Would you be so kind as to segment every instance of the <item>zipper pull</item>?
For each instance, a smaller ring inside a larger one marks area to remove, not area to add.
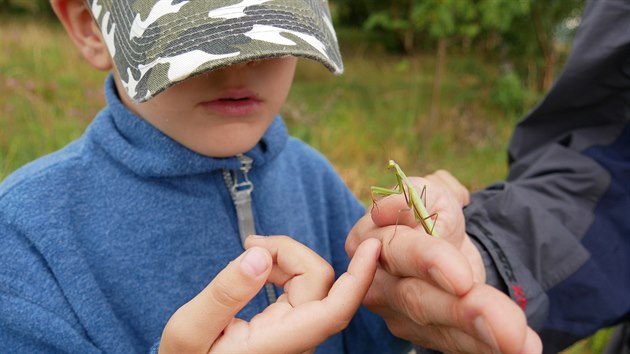
[[[232,187],[232,193],[236,193],[242,191],[251,194],[254,188],[253,183],[249,180],[248,175],[249,171],[250,171],[253,164],[253,159],[243,154],[236,155],[240,163],[240,169],[243,175],[243,182],[238,183],[238,177],[236,173],[234,175],[234,184]]]
[[[237,157],[240,163],[240,167],[243,177],[243,182],[238,182],[238,172],[233,170],[233,177],[228,170],[223,170],[223,175],[227,186],[230,191],[235,207],[238,220],[238,224],[239,232],[242,244],[244,245],[245,239],[250,235],[256,234],[255,227],[252,204],[251,194],[254,189],[254,184],[248,179],[248,174],[253,164],[253,159],[240,153]],[[277,296],[273,284],[267,283],[265,286],[265,292],[270,305],[277,300]]]
[[[229,171],[224,171],[224,176],[232,197],[236,210],[241,241],[243,244],[247,236],[255,234],[254,218],[251,203],[251,194],[254,189],[253,183],[249,180],[248,175],[253,163],[253,159],[240,153],[237,157],[240,163],[240,167],[243,177],[243,181],[239,182],[238,179],[238,172],[233,170],[233,176],[230,176]]]

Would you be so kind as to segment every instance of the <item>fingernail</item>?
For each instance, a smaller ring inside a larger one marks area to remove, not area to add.
[[[439,269],[433,267],[428,270],[428,272],[434,281],[438,284],[445,290],[451,294],[455,294],[455,290],[454,286],[453,286]]]
[[[484,342],[492,347],[494,353],[499,353],[499,348],[495,338],[487,324],[485,320],[481,315],[474,320],[474,326],[478,334]]]
[[[269,266],[268,259],[264,253],[258,249],[254,248],[247,251],[243,258],[241,262],[241,268],[243,272],[250,276],[257,277],[265,272]]]

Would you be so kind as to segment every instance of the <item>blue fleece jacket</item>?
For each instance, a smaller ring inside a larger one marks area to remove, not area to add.
[[[158,341],[163,327],[174,311],[203,289],[226,264],[243,252],[233,203],[223,176],[223,170],[236,170],[240,164],[236,158],[211,158],[197,154],[177,143],[126,109],[121,103],[110,76],[106,84],[107,107],[98,115],[82,137],[61,150],[22,167],[0,185],[0,345],[1,352],[32,352],[117,353],[148,352]],[[278,116],[255,148],[245,154],[254,160],[249,176],[256,189],[252,193],[256,232],[264,235],[279,234],[290,235],[317,252],[332,264],[338,276],[345,271],[349,260],[344,251],[345,236],[364,210],[323,157],[305,144],[289,136],[282,120]],[[321,345],[318,350],[327,353],[374,353],[401,352],[408,348],[407,343],[393,338],[380,318],[361,308],[347,329]],[[239,313],[239,317],[249,319],[269,305],[262,291]]]

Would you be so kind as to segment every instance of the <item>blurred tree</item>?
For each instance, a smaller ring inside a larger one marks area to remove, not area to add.
[[[455,39],[462,39],[467,42],[471,41],[481,33],[503,33],[509,29],[514,19],[528,12],[531,0],[391,0],[388,7],[382,6],[371,13],[365,22],[365,27],[370,30],[379,29],[394,32],[400,39],[406,53],[414,53],[416,42],[416,37],[421,34],[425,34],[435,42],[436,59],[431,108],[429,116],[429,124],[438,117],[441,85],[445,66],[449,41]]]
[[[361,27],[369,16],[372,11],[376,11],[383,7],[382,1],[368,0],[337,0],[329,2],[333,12],[333,16],[335,16],[336,23],[350,27]]]
[[[568,46],[578,24],[584,5],[584,0],[567,0],[548,2],[544,0],[531,0],[530,9],[527,13],[515,19],[508,30],[503,33],[500,41],[504,49],[510,52],[510,57],[520,63],[520,67],[525,71],[529,88],[538,91],[546,91],[552,84],[561,55],[568,53]]]
[[[30,15],[40,17],[50,17],[54,16],[54,14],[48,0],[0,0],[0,13],[5,14],[19,14]]]
[[[540,83],[541,89],[546,91],[551,85],[555,76],[555,70],[558,58],[558,47],[556,46],[555,33],[559,25],[568,18],[580,16],[583,5],[583,0],[565,0],[561,1],[531,0],[532,4],[530,13],[531,23],[534,28],[536,42],[544,60],[542,79]]]
[[[356,23],[365,16],[364,28],[368,30],[389,32],[398,39],[404,52],[411,54],[415,52],[420,41],[429,42],[435,49],[436,60],[433,95],[430,118],[436,118],[442,75],[450,43],[458,41],[464,44],[464,49],[470,48],[471,43],[485,43],[483,50],[489,49],[494,53],[498,53],[507,68],[511,67],[514,59],[518,60],[528,73],[528,81],[536,83],[528,85],[533,89],[544,91],[550,87],[553,81],[562,47],[558,45],[558,29],[563,27],[567,19],[578,19],[583,8],[584,0],[393,0],[386,2],[371,0],[345,0],[347,19],[351,18]],[[508,52],[512,58],[507,59]]]

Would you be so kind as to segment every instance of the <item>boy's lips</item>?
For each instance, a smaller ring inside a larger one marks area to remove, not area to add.
[[[249,90],[231,90],[222,93],[220,96],[211,100],[202,102],[201,105],[217,114],[224,116],[237,117],[250,115],[258,109],[262,102],[260,98]]]

